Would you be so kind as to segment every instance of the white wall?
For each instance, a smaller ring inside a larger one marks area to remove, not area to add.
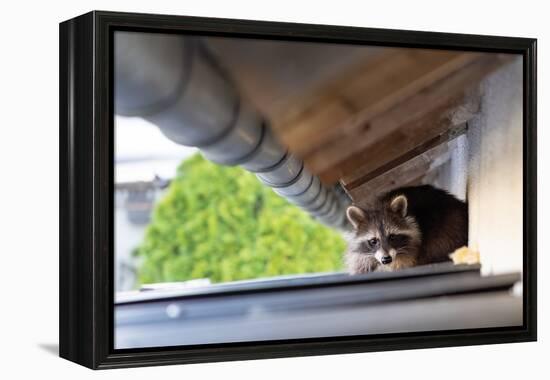
[[[523,240],[523,183],[522,98],[523,94],[522,81],[523,69],[521,57],[518,56],[513,62],[506,65],[486,78],[480,85],[482,97],[479,111],[473,119],[469,121],[467,133],[452,141],[450,148],[449,160],[427,176],[424,181],[446,190],[460,199],[468,200],[469,216],[469,247],[480,253],[483,274],[491,274],[522,271]]]
[[[433,170],[424,178],[423,183],[427,183],[439,188],[444,189],[459,199],[465,201],[467,200],[468,176],[468,166],[470,161],[468,156],[469,148],[467,135],[463,134],[448,143],[449,151],[443,158],[448,159],[445,163]]]
[[[0,154],[2,209],[0,288],[2,304],[0,315],[1,357],[1,377],[8,379],[38,378],[75,379],[256,379],[340,379],[360,377],[370,379],[495,379],[542,378],[548,373],[547,354],[550,349],[550,330],[547,323],[550,288],[548,278],[550,242],[547,230],[550,223],[550,203],[542,196],[550,191],[550,172],[545,162],[550,161],[550,135],[547,127],[550,122],[546,108],[550,101],[550,56],[550,30],[545,2],[533,0],[494,3],[468,0],[458,2],[430,1],[375,1],[301,2],[286,0],[267,2],[203,0],[199,1],[83,0],[58,2],[8,2],[4,3],[0,37],[3,52],[0,72],[4,102],[0,132]],[[299,358],[92,372],[58,358],[54,354],[58,331],[58,98],[58,22],[92,9],[101,9],[317,23],[470,33],[539,37],[539,148],[539,325],[540,343],[529,343]]]
[[[469,121],[467,133],[452,141],[450,148],[449,160],[426,178],[426,182],[447,190],[462,200],[467,199],[469,208],[469,247],[480,252],[483,274],[491,274],[522,271],[522,210],[522,159],[522,59],[518,56],[515,60],[493,73],[480,84],[481,102],[479,111],[473,119]]]
[[[522,128],[522,60],[519,56],[514,62],[497,71],[482,83],[482,91],[481,112],[470,122],[467,135],[469,146],[468,185],[469,219],[469,247],[479,251],[484,273],[499,273],[522,270],[523,232],[523,209],[522,205],[523,189],[522,155],[523,151]]]

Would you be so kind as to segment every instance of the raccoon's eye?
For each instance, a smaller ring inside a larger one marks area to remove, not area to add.
[[[372,247],[376,247],[378,245],[379,241],[379,239],[377,238],[372,238],[368,240],[368,244]]]
[[[361,241],[360,246],[360,250],[363,252],[372,253],[378,249],[379,243],[379,239],[375,238],[371,238],[371,239]]]

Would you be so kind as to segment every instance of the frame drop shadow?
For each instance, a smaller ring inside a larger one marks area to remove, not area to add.
[[[59,356],[59,344],[55,343],[39,343],[38,346],[39,348],[48,353],[57,356]]]

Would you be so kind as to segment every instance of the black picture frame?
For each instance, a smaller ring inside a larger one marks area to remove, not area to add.
[[[536,39],[394,30],[225,19],[95,11],[60,23],[60,257],[60,356],[93,369],[111,368],[329,354],[534,341],[537,333],[536,243],[537,239],[536,138],[537,109],[536,62]],[[523,55],[523,190],[523,325],[519,327],[324,338],[302,340],[223,344],[131,350],[113,350],[113,337],[113,200],[113,34],[115,30],[154,31],[208,35],[377,45],[513,53]]]

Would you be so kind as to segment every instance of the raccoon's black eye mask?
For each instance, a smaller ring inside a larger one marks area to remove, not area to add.
[[[402,234],[390,234],[388,237],[388,241],[390,245],[394,248],[399,248],[408,245],[410,238],[409,236]]]
[[[378,247],[378,243],[374,244],[374,245],[367,240],[368,241],[364,241],[360,242],[359,247],[358,247],[360,252],[369,254],[373,254],[377,251]]]

